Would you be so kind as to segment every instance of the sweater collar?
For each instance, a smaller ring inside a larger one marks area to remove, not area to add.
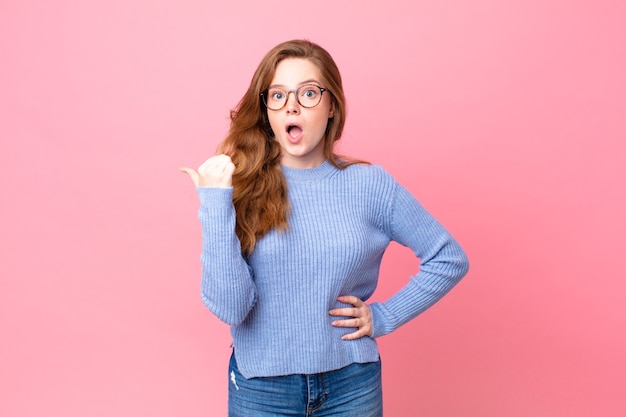
[[[326,160],[318,166],[313,168],[301,169],[291,168],[281,165],[281,169],[287,181],[313,181],[322,179],[327,177],[337,170],[337,169]]]

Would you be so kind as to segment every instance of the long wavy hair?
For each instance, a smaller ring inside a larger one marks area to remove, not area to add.
[[[218,152],[228,154],[236,167],[233,177],[233,202],[236,212],[236,233],[240,241],[242,252],[247,255],[251,254],[255,247],[257,240],[273,229],[284,230],[288,228],[289,204],[287,197],[287,184],[280,167],[281,149],[270,126],[267,111],[259,95],[271,85],[278,63],[287,58],[302,58],[310,60],[319,70],[322,84],[327,88],[334,105],[334,116],[328,120],[324,138],[324,157],[333,165],[341,169],[359,162],[334,154],[334,143],[340,139],[344,126],[346,114],[346,106],[341,77],[337,66],[329,53],[318,45],[306,40],[293,40],[279,44],[267,53],[259,65],[252,78],[249,88],[236,107],[230,113],[231,124],[229,132],[218,148]]]

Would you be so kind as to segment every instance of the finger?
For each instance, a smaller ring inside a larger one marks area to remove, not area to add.
[[[181,167],[180,166],[179,171],[189,174],[190,176],[192,172],[194,172],[196,171],[192,168],[185,167]]]
[[[362,324],[362,322],[358,319],[346,319],[344,320],[334,320],[331,324],[336,327],[346,327],[359,328]]]
[[[231,157],[227,154],[224,153],[216,155],[217,158],[222,160],[231,161]]]
[[[186,167],[183,167],[179,168],[179,171],[186,173],[190,178],[194,184],[195,185],[197,186],[198,182],[198,178],[199,176],[198,172],[191,168]]]
[[[364,331],[360,329],[358,331],[344,335],[340,338],[343,340],[353,340],[358,339],[369,335]]]
[[[236,168],[234,164],[230,158],[226,155],[219,155],[210,161],[210,165],[206,165],[208,170],[212,170],[217,173],[219,173],[226,177],[227,176],[232,176]]]
[[[209,158],[200,165],[199,170],[207,169],[211,169],[219,171],[223,170],[225,165],[231,161],[229,156],[221,154],[223,155],[216,155]]]
[[[216,155],[213,159],[212,157],[213,162],[215,162],[217,168],[224,170],[230,165],[233,165],[232,160],[229,155],[223,154],[219,154],[221,155]]]
[[[232,176],[236,168],[234,164],[235,163],[230,162],[226,164],[224,168],[224,174],[229,175],[227,176]]]
[[[221,155],[216,155],[206,160],[198,169],[199,179],[199,186],[218,187],[232,187],[232,177],[235,170],[235,166],[229,156],[223,154]]]
[[[344,334],[341,338],[343,340],[350,340],[359,339],[362,337],[370,336],[372,335],[371,331],[367,330],[364,328],[362,328],[353,333]]]
[[[342,296],[338,297],[338,301],[346,303],[351,304],[356,307],[362,306],[363,302],[360,298],[359,298],[355,296],[346,295],[348,296]]]
[[[342,308],[338,309],[334,309],[329,311],[329,314],[333,316],[355,317],[360,317],[361,315],[360,310],[356,308]]]

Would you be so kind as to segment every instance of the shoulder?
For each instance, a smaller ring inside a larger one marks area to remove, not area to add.
[[[368,186],[374,186],[395,187],[396,181],[382,166],[373,164],[366,164],[360,163],[351,165],[343,169],[339,170],[338,175],[348,180],[356,181],[360,184]]]

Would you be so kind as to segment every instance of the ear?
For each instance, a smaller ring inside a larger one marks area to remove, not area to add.
[[[329,119],[334,117],[335,104],[334,101],[331,101],[331,104],[328,117]]]

